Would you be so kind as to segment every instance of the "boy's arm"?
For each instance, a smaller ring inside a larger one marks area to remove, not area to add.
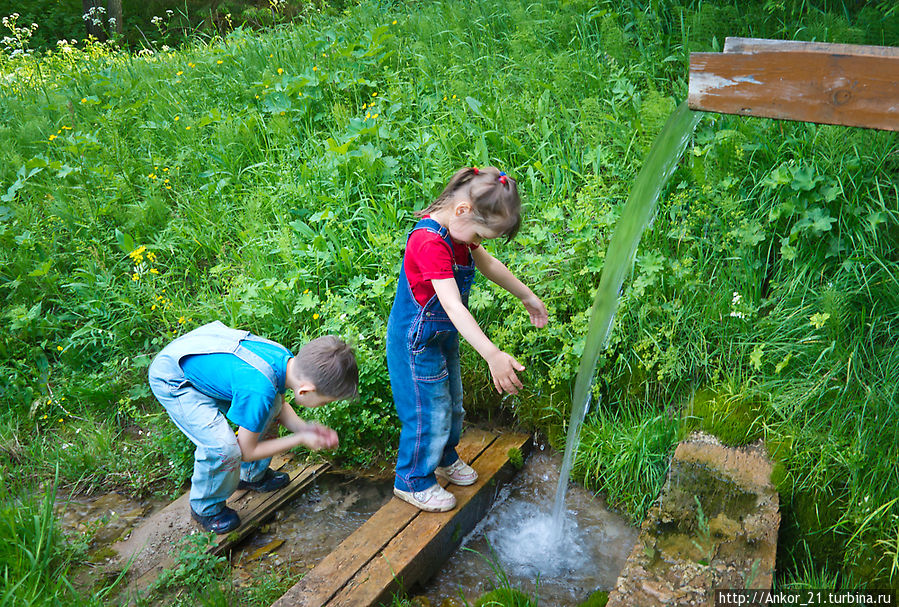
[[[461,335],[485,360],[488,364],[495,387],[500,394],[503,390],[515,395],[522,386],[514,371],[525,370],[523,366],[510,355],[497,348],[481,329],[476,321],[462,301],[458,287],[454,278],[436,279],[431,281],[441,305]]]
[[[483,275],[521,300],[528,312],[533,325],[540,328],[546,325],[548,321],[548,315],[544,304],[526,285],[513,275],[505,265],[494,257],[482,247],[478,247],[472,250],[472,256],[476,266]]]
[[[247,429],[243,427],[239,427],[237,435],[238,444],[241,450],[243,461],[255,461],[268,458],[298,446],[305,446],[314,450],[336,448],[339,442],[336,432],[320,424],[307,422],[301,419],[290,405],[283,401],[283,396],[279,396],[282,400],[282,406],[278,421],[293,433],[286,436],[264,440],[260,440],[261,434]]]

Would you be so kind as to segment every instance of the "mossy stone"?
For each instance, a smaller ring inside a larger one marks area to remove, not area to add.
[[[609,597],[608,591],[601,590],[597,590],[590,595],[587,600],[581,603],[578,607],[605,607],[608,601]]]

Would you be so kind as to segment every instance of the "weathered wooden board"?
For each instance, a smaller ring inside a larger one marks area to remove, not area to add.
[[[724,53],[691,53],[688,106],[695,110],[899,131],[899,48],[734,38],[726,41]]]
[[[509,451],[514,448],[526,453],[530,446],[529,436],[518,434],[496,436],[470,428],[465,434],[459,448],[460,456],[478,471],[479,481],[470,487],[451,487],[458,503],[454,510],[444,513],[424,513],[395,497],[275,603],[273,607],[366,607],[390,601],[392,595],[401,587],[408,587],[432,574],[483,516],[494,499],[498,485],[509,479],[514,472],[509,460]]]
[[[139,592],[148,587],[163,571],[175,563],[174,549],[182,537],[198,526],[190,519],[189,506],[189,493],[186,493],[146,520],[143,525],[134,531],[129,539],[113,547],[119,553],[121,561],[131,563],[132,579],[128,586],[131,592]],[[231,533],[217,536],[217,541],[208,551],[214,554],[222,554],[252,533],[278,509],[292,499],[329,468],[329,464],[290,465],[288,457],[279,457],[272,461],[271,468],[287,470],[292,481],[278,492],[260,493],[243,490],[235,492],[227,503],[241,517],[241,525]]]
[[[798,51],[805,52],[816,52],[830,54],[864,56],[896,56],[899,49],[893,47],[798,41],[734,37],[726,37],[723,52],[727,53],[788,52]]]

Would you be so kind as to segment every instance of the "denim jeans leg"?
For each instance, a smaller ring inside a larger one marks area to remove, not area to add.
[[[463,406],[463,388],[461,376],[459,345],[458,336],[454,339],[448,340],[444,349],[447,363],[448,381],[451,414],[449,435],[439,461],[439,466],[444,467],[452,464],[459,459],[456,449],[460,441],[465,413]]]
[[[151,388],[176,425],[196,446],[194,457],[194,471],[191,479],[190,502],[192,509],[199,515],[207,516],[217,514],[224,506],[225,502],[236,489],[239,478],[238,470],[241,460],[241,453],[234,433],[218,405],[218,401],[198,391],[189,384],[177,387],[151,378]]]
[[[411,353],[403,342],[392,337],[388,328],[388,366],[395,405],[402,425],[398,453],[395,482],[395,487],[405,491],[423,491],[436,483],[434,472],[439,463],[450,434],[451,418],[451,406],[450,391],[445,359],[440,344],[431,344],[423,352]]]

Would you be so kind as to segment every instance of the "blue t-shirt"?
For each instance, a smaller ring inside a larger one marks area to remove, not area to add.
[[[277,387],[260,371],[234,354],[224,353],[190,355],[181,360],[181,366],[186,378],[196,389],[210,397],[231,403],[225,416],[239,426],[254,432],[262,432],[277,397],[285,392],[286,363],[294,355],[281,345],[246,340],[241,342],[241,346],[256,354],[271,366],[276,376]]]

